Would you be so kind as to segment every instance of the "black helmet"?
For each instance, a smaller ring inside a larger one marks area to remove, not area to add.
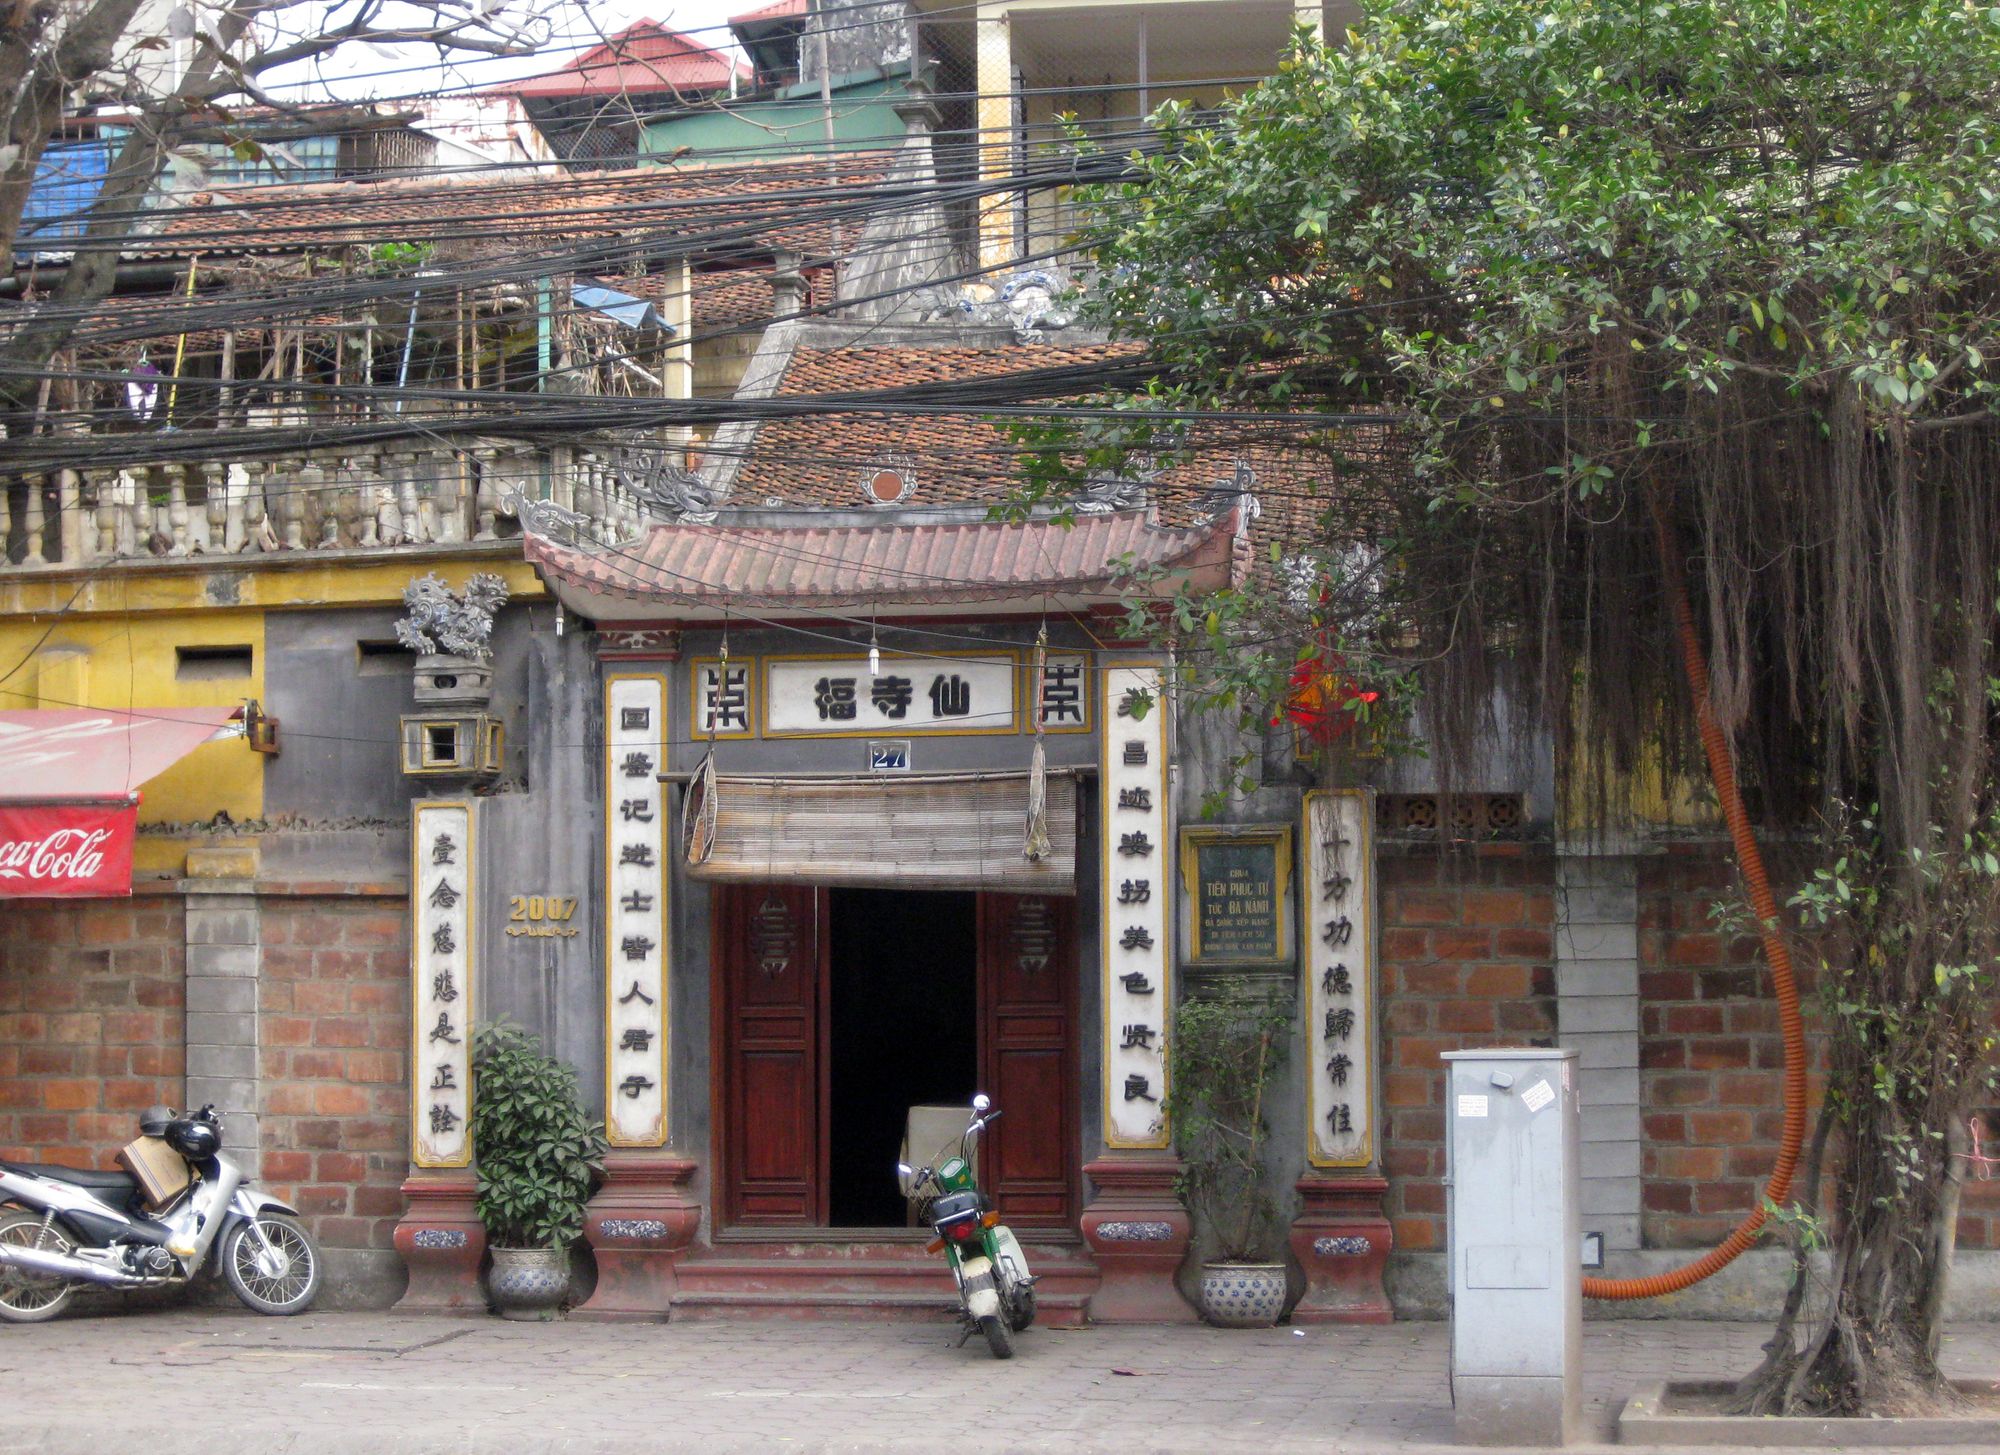
[[[143,1136],[159,1137],[164,1135],[174,1116],[173,1110],[164,1105],[155,1105],[142,1112],[139,1119],[140,1130]]]
[[[173,1118],[166,1126],[165,1137],[170,1146],[191,1162],[205,1161],[220,1151],[221,1139],[218,1129],[211,1122],[191,1117]]]

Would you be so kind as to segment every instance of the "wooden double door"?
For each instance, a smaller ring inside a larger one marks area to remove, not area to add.
[[[843,1052],[832,1036],[833,918],[827,889],[811,886],[728,885],[714,889],[714,1139],[720,1175],[718,1209],[726,1226],[823,1227],[828,1226],[834,1060]],[[983,1137],[981,1179],[1011,1225],[1025,1228],[1074,1228],[1079,1188],[1075,919],[1071,898],[977,894],[974,958],[978,1084],[1006,1114]],[[924,1045],[912,1044],[906,1054],[922,1056]]]

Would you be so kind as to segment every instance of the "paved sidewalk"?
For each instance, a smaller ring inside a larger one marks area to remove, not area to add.
[[[1235,1333],[1199,1328],[1031,1330],[1011,1363],[993,1362],[978,1339],[959,1350],[945,1324],[736,1322],[633,1326],[332,1314],[276,1321],[237,1311],[175,1310],[67,1318],[45,1326],[0,1327],[0,1451],[66,1455],[128,1449],[148,1455],[487,1455],[621,1455],[667,1451],[964,1451],[1163,1452],[1424,1451],[1451,1446],[1444,1324]],[[1763,1325],[1635,1321],[1586,1325],[1587,1403],[1597,1440],[1608,1440],[1623,1398],[1644,1379],[1735,1376],[1753,1366]],[[2000,1375],[2000,1324],[1964,1325],[1947,1346],[1952,1373],[1976,1377]]]

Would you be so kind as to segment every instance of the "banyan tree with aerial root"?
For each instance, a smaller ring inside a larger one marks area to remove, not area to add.
[[[2000,186],[2000,12],[1947,0],[1624,0],[1552,10],[1511,0],[1372,0],[1343,49],[1302,42],[1280,76],[1209,117],[1167,112],[1165,141],[1126,182],[1091,195],[1102,234],[1091,315],[1151,347],[1152,384],[1109,413],[1020,426],[1037,459],[1031,493],[1130,456],[1168,456],[1201,430],[1233,429],[1320,459],[1321,488],[1289,502],[1287,545],[1248,591],[1186,604],[1166,619],[1200,692],[1268,718],[1306,663],[1334,664],[1357,720],[1405,705],[1442,770],[1496,730],[1496,692],[1554,740],[1560,793],[1577,823],[1605,826],[1635,781],[1692,784],[1731,829],[1743,874],[1739,929],[1763,936],[1790,1021],[1786,1141],[1765,1193],[1729,1241],[1676,1276],[1586,1283],[1594,1297],[1639,1298],[1685,1286],[1774,1231],[1797,1248],[1800,1272],[1763,1366],[1743,1382],[1742,1404],[1756,1411],[1900,1412],[1952,1401],[1935,1361],[1972,1115],[1990,1101],[2000,940],[2000,621]],[[1809,1107],[1791,959],[1815,1024],[1825,1097]],[[1759,833],[1793,849],[1774,885],[1757,851]]]

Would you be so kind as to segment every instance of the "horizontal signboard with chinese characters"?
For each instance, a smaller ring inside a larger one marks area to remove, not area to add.
[[[698,740],[753,736],[788,737],[860,736],[889,739],[940,735],[1005,734],[1032,730],[1037,712],[1044,731],[1081,733],[1090,727],[1089,657],[1081,653],[1049,653],[1036,686],[1033,666],[1018,651],[973,649],[935,656],[912,657],[884,650],[873,662],[867,653],[696,661],[692,735]]]
[[[136,807],[129,805],[71,805],[67,806],[12,806],[0,808],[0,897],[113,897],[130,895]]]

